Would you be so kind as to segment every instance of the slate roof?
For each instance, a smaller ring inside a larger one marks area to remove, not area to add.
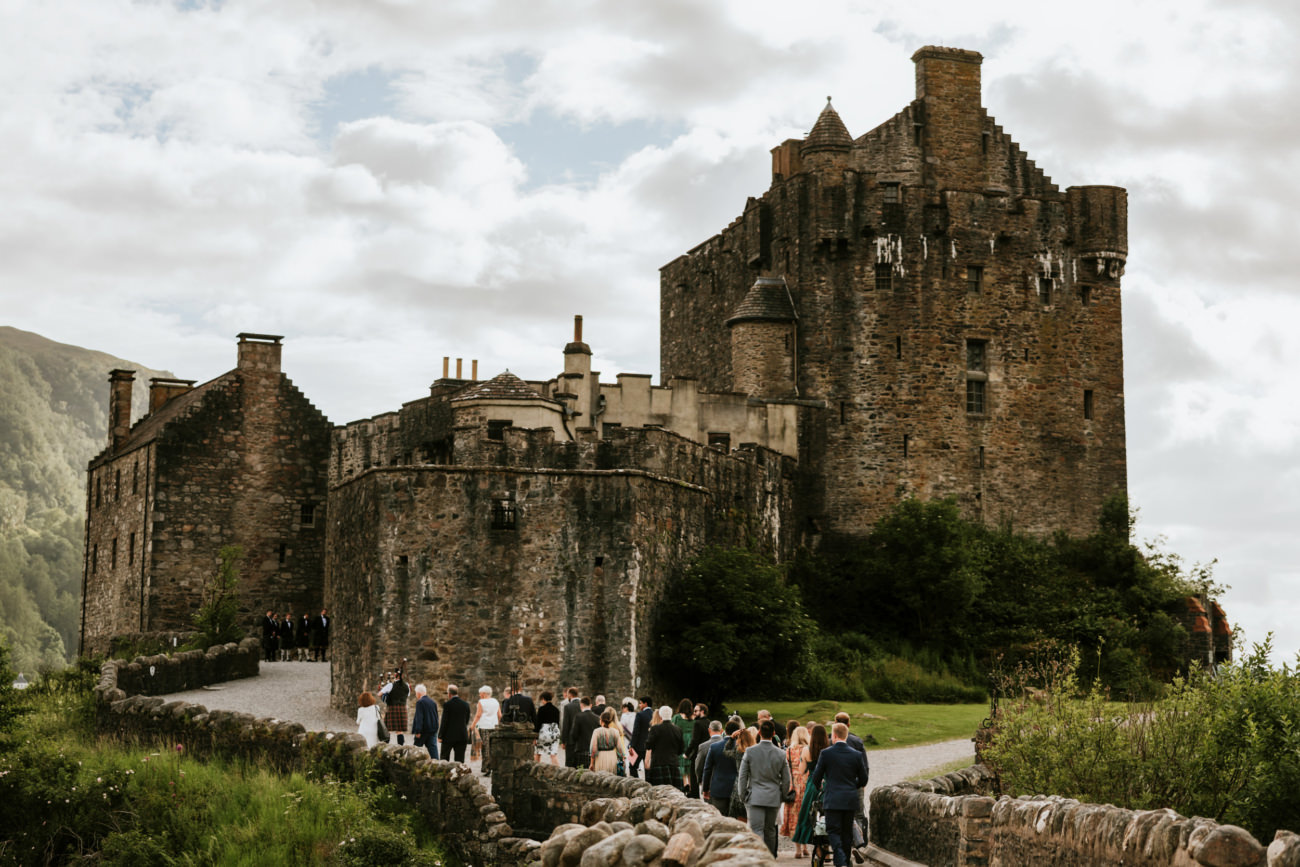
[[[471,385],[454,397],[452,403],[472,400],[540,400],[555,403],[553,399],[546,397],[511,372],[506,371],[490,379]]]
[[[798,317],[792,305],[791,298],[784,278],[759,277],[738,306],[733,314],[726,322],[728,326],[745,321],[767,321],[788,322],[797,321]]]
[[[802,154],[824,150],[848,150],[852,148],[853,140],[842,120],[831,104],[829,96],[826,105],[800,149]]]
[[[199,406],[210,391],[235,377],[237,370],[232,370],[194,388],[170,400],[163,406],[137,421],[121,444],[115,448],[110,447],[101,452],[91,463],[97,464],[138,448],[154,440],[168,424],[184,415],[189,410]]]

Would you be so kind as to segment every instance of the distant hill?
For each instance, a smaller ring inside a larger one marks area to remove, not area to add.
[[[108,427],[108,371],[116,367],[137,370],[137,382],[146,383],[150,376],[171,376],[101,352],[55,342],[36,334],[0,325],[0,631],[12,649],[13,668],[28,673],[63,665],[78,649],[86,464],[106,446]],[[138,418],[147,408],[147,388],[135,388],[132,418]]]

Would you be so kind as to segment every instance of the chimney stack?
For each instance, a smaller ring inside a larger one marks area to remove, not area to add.
[[[191,390],[195,381],[169,378],[154,377],[149,380],[150,384],[149,401],[149,413],[152,414],[173,399]]]
[[[582,329],[583,319],[582,315],[575,315],[574,320],[574,343],[582,343]]]
[[[916,96],[922,104],[920,117],[923,153],[927,157],[942,155],[943,159],[938,163],[924,162],[924,174],[927,185],[933,188],[978,190],[985,186],[987,175],[984,150],[985,115],[981,106],[981,55],[975,51],[927,45],[915,52]]]
[[[473,359],[471,365],[471,380],[477,383],[478,379],[477,373],[478,367],[478,359]]]
[[[250,333],[237,334],[238,344],[237,368],[244,371],[257,371],[279,373],[281,369],[281,341],[284,336]]]
[[[447,379],[449,377],[449,373],[450,357],[444,356],[443,360],[442,377],[443,379]]]
[[[456,360],[456,379],[459,380],[463,378],[463,359],[458,357]]]
[[[109,424],[109,447],[115,451],[126,439],[130,430],[132,395],[135,370],[115,369],[110,371]]]

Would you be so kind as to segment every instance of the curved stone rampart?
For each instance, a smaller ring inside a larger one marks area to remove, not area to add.
[[[260,646],[256,638],[245,638],[241,642],[214,646],[207,649],[137,657],[130,661],[112,658],[103,664],[97,693],[116,689],[112,701],[130,695],[162,695],[200,688],[207,685],[258,675],[261,655]]]

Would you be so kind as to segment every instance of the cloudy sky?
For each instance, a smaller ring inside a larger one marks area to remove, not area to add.
[[[1124,284],[1130,496],[1140,511],[1139,532],[1194,563],[1213,561],[1230,616],[1252,641],[1274,632],[1278,663],[1300,650],[1300,253],[1295,210],[1300,194],[1300,6],[1289,0],[1052,3],[709,0],[471,0],[175,0],[0,0],[0,322],[202,381],[232,367],[238,331],[285,334],[284,369],[336,424],[382,412],[423,395],[447,356],[479,359],[482,377],[508,368],[530,379],[554,376],[578,312],[601,371],[658,373],[658,267],[720,230],[770,184],[770,147],[808,131],[829,94],[855,137],[890,117],[914,98],[912,52],[929,43],[982,51],[985,106],[1058,184],[1117,184],[1130,191],[1129,258]]]

